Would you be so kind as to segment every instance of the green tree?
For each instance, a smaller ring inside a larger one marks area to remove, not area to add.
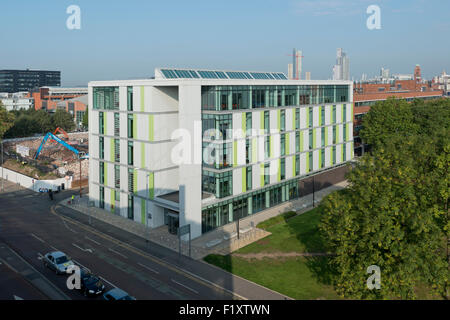
[[[416,137],[407,138],[408,152],[398,149],[398,141],[388,144],[383,148],[378,150],[376,156],[368,155],[362,158],[359,165],[349,174],[350,187],[344,191],[331,194],[322,202],[324,207],[320,230],[336,255],[332,263],[337,272],[333,279],[337,292],[345,297],[363,299],[393,298],[412,299],[416,297],[414,289],[423,283],[441,294],[448,277],[448,264],[442,251],[444,235],[443,231],[436,222],[437,214],[430,199],[428,190],[434,179],[418,167],[415,156],[424,159],[434,151],[432,144],[418,146],[419,141],[424,142]],[[378,265],[381,270],[381,290],[369,290],[366,283],[368,277],[367,268],[372,265]]]
[[[5,133],[9,128],[13,126],[15,117],[13,113],[8,112],[3,106],[1,102],[0,103],[0,138],[4,138],[3,137]]]
[[[32,118],[36,123],[38,132],[37,133],[45,134],[48,132],[53,131],[55,127],[52,120],[52,116],[44,110],[37,110],[30,115]]]
[[[320,227],[321,232],[337,256],[331,260],[337,272],[333,280],[337,291],[345,297],[360,298],[415,298],[414,289],[420,285],[425,285],[444,297],[449,298],[449,233],[450,227],[448,210],[450,147],[450,99],[445,99],[426,102],[417,100],[410,104],[402,100],[390,100],[376,104],[365,117],[362,137],[373,147],[371,152],[362,157],[348,176],[350,186],[347,190],[331,194],[323,202],[324,209]],[[366,286],[366,268],[371,265],[378,265],[381,269],[381,290],[369,290]]]
[[[58,109],[53,116],[53,122],[54,128],[60,127],[66,131],[72,131],[75,127],[75,125],[73,117],[70,113],[64,110]]]
[[[360,132],[361,138],[368,144],[375,148],[376,148],[385,143],[393,135],[405,136],[415,134],[418,130],[418,126],[414,122],[414,116],[411,109],[411,105],[404,100],[400,100],[393,98],[387,100],[376,104],[371,108],[370,112],[365,115],[363,121],[363,127]]]
[[[86,111],[83,117],[82,122],[82,126],[86,128],[88,128],[88,122],[89,124],[88,118],[89,114],[88,113],[88,109],[86,109]]]

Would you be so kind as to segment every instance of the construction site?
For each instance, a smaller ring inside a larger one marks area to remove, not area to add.
[[[58,127],[53,133],[49,132],[44,136],[23,138],[4,140],[3,145],[4,150],[3,157],[4,167],[37,180],[49,180],[61,178],[71,178],[72,182],[72,188],[78,188],[81,181],[81,186],[88,186],[88,181],[89,163],[88,156],[88,132],[81,132],[67,133]]]

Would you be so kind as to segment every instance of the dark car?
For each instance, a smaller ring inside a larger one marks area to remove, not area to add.
[[[95,296],[101,294],[105,290],[105,286],[101,280],[96,276],[88,271],[84,269],[80,269],[80,291],[86,296]]]
[[[118,288],[113,288],[115,289],[110,290],[103,295],[104,300],[112,301],[121,300],[136,300],[135,298],[131,296],[126,292]]]

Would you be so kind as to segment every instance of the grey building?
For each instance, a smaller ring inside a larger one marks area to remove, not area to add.
[[[36,88],[47,86],[55,86],[59,87],[61,84],[61,71],[32,70],[26,69],[28,70],[0,70],[0,92],[12,93],[26,91],[30,91]]]

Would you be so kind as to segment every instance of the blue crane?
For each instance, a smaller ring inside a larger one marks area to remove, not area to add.
[[[61,139],[52,133],[50,132],[45,135],[38,149],[34,158],[35,159],[37,159],[44,145],[49,138],[57,142],[73,152],[77,155],[79,159],[85,159],[89,158],[89,155],[82,152],[81,152]]]

